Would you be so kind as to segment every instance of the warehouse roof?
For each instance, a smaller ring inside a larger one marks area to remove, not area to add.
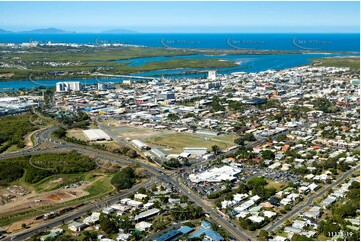
[[[87,130],[83,130],[84,135],[91,141],[104,140],[111,140],[111,137],[104,132],[103,130],[99,129],[91,129]]]

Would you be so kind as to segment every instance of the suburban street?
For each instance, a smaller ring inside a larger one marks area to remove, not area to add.
[[[354,172],[358,170],[359,170],[358,166],[357,168],[353,168],[353,169],[346,172],[339,178],[331,184],[325,188],[315,194],[311,196],[307,199],[307,202],[303,202],[294,207],[293,210],[288,213],[280,219],[273,223],[268,224],[264,229],[268,231],[268,232],[272,232],[273,231],[282,225],[286,220],[291,218],[302,211],[304,209],[312,205],[315,199],[320,197],[322,196],[331,189],[339,185]]]

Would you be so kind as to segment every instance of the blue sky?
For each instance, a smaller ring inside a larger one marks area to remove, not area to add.
[[[320,33],[359,32],[360,12],[359,2],[0,2],[0,28],[13,31],[52,27],[60,28],[71,31],[84,32],[97,32],[113,28],[129,29],[141,32],[162,32],[166,33],[185,32],[217,32],[221,33],[240,32],[250,33],[255,32],[298,33],[315,32]]]

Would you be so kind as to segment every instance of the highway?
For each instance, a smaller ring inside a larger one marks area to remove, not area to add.
[[[203,210],[211,216],[213,220],[218,222],[234,239],[243,241],[248,238],[241,229],[230,222],[214,211],[211,207],[207,205],[187,187],[171,176],[166,174],[160,169],[146,162],[120,157],[117,155],[106,151],[95,149],[91,147],[76,144],[58,140],[52,140],[50,134],[59,127],[45,128],[34,135],[39,138],[34,147],[30,149],[17,152],[4,154],[0,155],[0,159],[9,158],[13,158],[25,155],[48,153],[55,150],[65,148],[77,151],[82,154],[120,164],[126,165],[135,163],[141,165],[157,179],[177,187],[192,201],[203,208]],[[91,204],[74,213],[66,214],[58,218],[51,220],[45,225],[29,229],[26,231],[12,236],[13,240],[23,240],[43,230],[55,227],[61,224],[72,220],[80,216],[86,212],[97,208],[96,204]],[[120,193],[103,201],[109,203],[114,202],[126,195],[137,190],[141,184],[131,189],[126,193]],[[44,148],[40,148],[42,144],[46,144],[50,147]],[[4,240],[9,240],[7,236]]]
[[[139,184],[126,191],[117,194],[107,198],[88,205],[86,205],[77,210],[63,215],[50,220],[47,220],[46,223],[36,227],[27,229],[27,230],[5,238],[2,240],[24,240],[34,235],[35,235],[41,231],[48,230],[55,227],[71,221],[80,217],[90,211],[95,211],[100,209],[108,204],[115,203],[121,199],[126,198],[130,194],[137,191],[141,187],[149,187],[154,183],[151,181],[146,182],[148,183]]]
[[[231,222],[207,204],[196,194],[190,188],[183,184],[177,174],[168,175],[159,168],[145,161],[144,162],[132,159],[124,158],[112,153],[90,147],[53,139],[49,136],[58,127],[53,127],[41,130],[34,135],[38,138],[33,148],[13,153],[1,154],[0,159],[8,158],[12,158],[25,155],[47,153],[63,148],[74,150],[82,154],[92,157],[123,165],[133,164],[136,163],[147,169],[148,172],[152,174],[154,178],[163,181],[176,187],[192,201],[203,209],[215,221],[220,225],[235,239],[240,241],[251,240],[250,236],[243,232],[241,228]],[[55,227],[79,217],[89,211],[99,210],[98,204],[89,204],[74,212],[66,214],[60,217],[47,221],[47,224],[37,227],[29,229],[28,230],[12,236],[13,240],[24,240],[43,230]],[[355,168],[345,173],[333,183],[318,193],[311,196],[306,203],[298,205],[289,213],[276,222],[264,227],[268,231],[272,231],[282,225],[285,221],[301,211],[308,206],[312,205],[313,201],[324,194],[330,189],[338,185],[356,170]],[[146,184],[139,184],[128,190],[107,198],[102,201],[102,203],[114,203],[118,200],[137,190],[141,186],[149,186],[153,183],[149,182]],[[48,147],[42,149],[40,144],[46,144]],[[8,240],[8,237],[3,240]]]

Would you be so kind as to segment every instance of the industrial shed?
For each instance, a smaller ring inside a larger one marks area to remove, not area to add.
[[[83,130],[83,133],[89,141],[107,141],[112,140],[110,136],[106,134],[103,130],[99,129],[91,129],[87,130]]]

